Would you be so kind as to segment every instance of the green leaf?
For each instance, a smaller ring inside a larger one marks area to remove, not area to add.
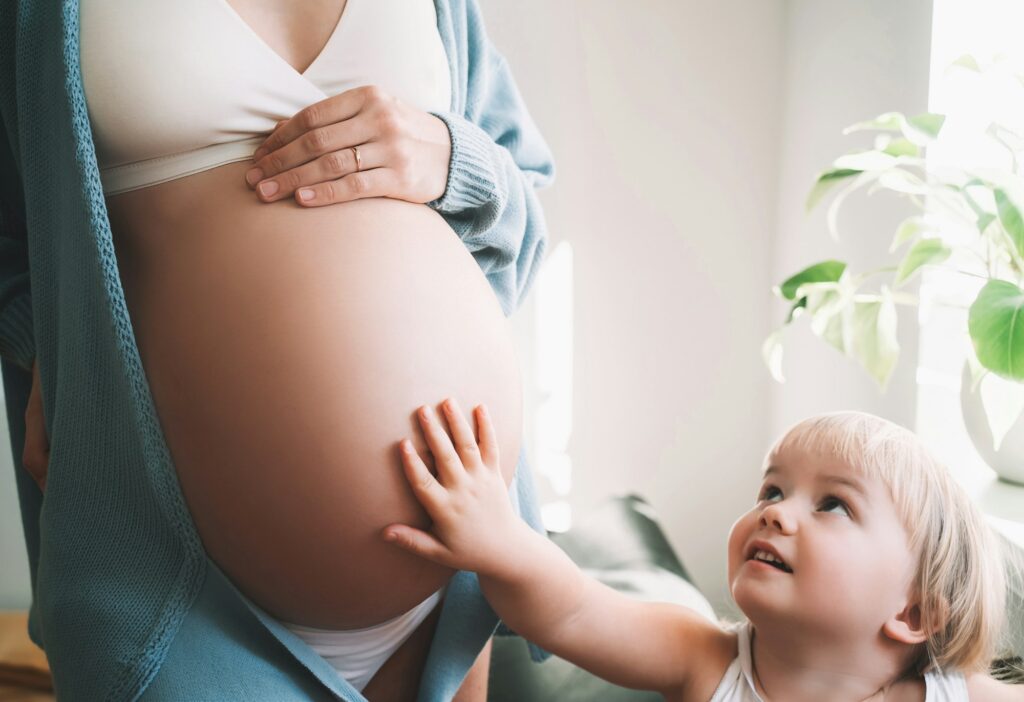
[[[900,112],[890,112],[881,115],[872,120],[855,124],[846,128],[843,133],[848,134],[855,131],[871,130],[894,131],[901,132],[905,138],[913,144],[920,146],[925,146],[937,137],[945,121],[945,116],[932,113],[924,113],[908,119]]]
[[[826,213],[826,221],[829,234],[833,239],[838,240],[839,236],[838,227],[838,218],[839,210],[845,199],[858,189],[887,173],[892,172],[891,171],[868,171],[860,173],[853,181],[843,186],[830,203]]]
[[[918,216],[912,216],[903,221],[897,229],[890,247],[889,251],[893,252],[899,248],[908,241],[916,237],[924,229],[924,221],[922,217]]]
[[[913,117],[909,118],[903,130],[905,136],[912,142],[920,145],[924,145],[938,137],[945,120],[945,115],[930,113],[924,113]]]
[[[1024,384],[1005,379],[994,373],[987,373],[982,380],[979,388],[982,404],[990,430],[992,434],[993,449],[998,451],[1004,439],[1024,411]]]
[[[878,116],[875,119],[850,125],[843,130],[844,135],[857,131],[872,130],[894,131],[897,132],[901,131],[905,119],[901,112],[889,112]]]
[[[762,346],[762,357],[772,376],[777,382],[781,383],[785,382],[782,372],[782,357],[783,351],[781,335],[783,330],[780,328],[767,337]]]
[[[1019,254],[1024,255],[1024,220],[1019,209],[1006,193],[1001,189],[995,189],[994,194],[1000,222],[1010,237]]]
[[[792,305],[786,317],[785,324],[789,324],[802,313],[803,309],[807,306],[807,297],[801,297]]]
[[[905,156],[918,157],[921,150],[919,146],[904,138],[894,139],[887,144],[883,149],[884,153],[888,154],[895,157]]]
[[[901,262],[897,270],[894,281],[897,286],[909,279],[923,265],[940,263],[948,259],[951,254],[951,249],[944,244],[940,238],[925,238],[917,241],[909,250]]]
[[[879,174],[877,183],[877,187],[883,187],[896,192],[914,195],[929,195],[929,186],[923,182],[915,175],[909,172],[899,168],[893,168]]]
[[[860,172],[871,170],[884,170],[896,165],[896,157],[884,151],[867,150],[847,154],[836,159],[833,165],[836,169]]]
[[[832,315],[845,304],[852,293],[853,287],[846,279],[838,282],[810,282],[802,284],[797,291],[797,296],[806,299],[806,310],[813,316]]]
[[[849,344],[848,340],[851,334],[849,330],[849,315],[846,310],[841,310],[836,313],[824,319],[822,324],[819,327],[819,336],[842,354],[847,355],[849,348]]]
[[[982,213],[978,218],[976,223],[979,233],[983,234],[985,231],[991,224],[996,219],[995,216],[989,213]]]
[[[969,309],[968,322],[969,333],[979,362],[991,371],[1006,378],[1019,381],[1024,380],[1024,292],[1017,286],[1004,280],[990,280],[982,289]]]
[[[857,175],[862,171],[850,169],[832,169],[821,174],[817,179],[807,199],[805,207],[805,211],[810,211],[824,196],[829,190],[842,181]]]
[[[980,195],[985,195],[990,192],[988,187],[985,182],[977,178],[972,178],[957,189],[962,195],[965,200],[976,216],[980,218],[987,213],[984,207],[979,204],[975,197],[974,191],[980,191]]]
[[[950,64],[950,67],[959,67],[976,72],[980,72],[980,67],[976,59],[971,54],[963,54]]]
[[[880,387],[884,390],[899,357],[899,346],[896,336],[897,324],[896,309],[887,289],[883,286],[881,300],[854,303],[853,318],[853,355],[874,378]]]
[[[810,326],[813,333],[821,338],[845,355],[848,349],[851,335],[851,318],[853,287],[850,283],[842,281],[836,282],[806,283],[799,288],[797,295],[806,297],[807,303],[807,311],[811,315]]]
[[[776,290],[785,300],[797,300],[797,290],[806,283],[835,282],[839,280],[846,268],[846,263],[835,260],[827,260],[808,267],[784,281]]]

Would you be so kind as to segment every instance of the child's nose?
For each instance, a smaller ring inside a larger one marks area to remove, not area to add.
[[[796,524],[794,519],[777,503],[767,506],[762,512],[759,520],[761,527],[772,527],[783,533],[791,533],[795,530]]]

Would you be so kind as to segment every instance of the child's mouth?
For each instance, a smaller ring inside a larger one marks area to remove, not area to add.
[[[783,572],[792,573],[793,569],[783,562],[781,558],[767,551],[758,549],[754,552],[750,559],[763,563]]]

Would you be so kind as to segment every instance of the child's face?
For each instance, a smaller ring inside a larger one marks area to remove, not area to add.
[[[784,447],[771,457],[755,506],[733,524],[728,543],[728,579],[733,599],[754,624],[770,624],[840,637],[878,636],[884,622],[906,606],[915,565],[905,532],[888,491],[880,479],[863,476],[836,457],[816,451]],[[753,558],[759,542],[768,551],[774,550],[786,564],[783,570]]]

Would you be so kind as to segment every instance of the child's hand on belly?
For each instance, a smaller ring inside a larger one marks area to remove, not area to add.
[[[441,403],[445,421],[452,435],[451,440],[433,408],[425,406],[418,408],[417,415],[428,446],[434,458],[437,477],[430,472],[408,439],[403,439],[400,446],[404,471],[414,494],[434,522],[430,533],[402,524],[390,524],[382,532],[385,539],[424,558],[452,568],[474,571],[482,575],[500,577],[502,569],[510,566],[504,557],[518,538],[533,536],[530,530],[514,511],[499,466],[498,444],[493,426],[483,404],[474,409],[480,439],[474,438],[473,432],[453,398]]]

